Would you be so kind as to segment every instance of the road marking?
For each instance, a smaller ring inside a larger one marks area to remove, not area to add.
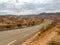
[[[10,45],[14,43],[15,42],[17,41],[15,40],[13,41],[12,41],[5,45]]]

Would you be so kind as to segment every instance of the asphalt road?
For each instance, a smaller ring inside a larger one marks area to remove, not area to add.
[[[47,25],[52,23],[54,21],[47,19],[45,19],[44,22],[39,25],[34,26],[21,29],[12,30],[6,31],[1,31],[0,34],[0,45],[19,45],[17,44],[21,43],[34,35],[38,30],[44,26],[48,26]]]

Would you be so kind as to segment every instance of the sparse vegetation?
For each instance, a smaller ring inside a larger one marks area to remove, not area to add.
[[[24,18],[26,17],[22,18],[18,17],[20,18],[17,17],[9,16],[8,17],[6,16],[0,16],[0,29],[6,29],[10,28],[10,29],[23,28],[28,27],[40,24],[42,21],[43,23],[42,18],[36,17]]]
[[[41,33],[38,33],[38,36],[42,35],[40,34],[43,33],[48,30],[55,26],[57,24],[54,22],[45,27],[43,27],[38,31]]]
[[[58,29],[57,34],[60,35],[60,30],[59,31]]]
[[[56,41],[52,41],[48,44],[51,45],[60,45],[60,42]]]
[[[47,25],[49,26],[43,27],[40,29],[41,33],[42,33],[50,29],[56,25],[55,23],[50,23],[52,24]]]

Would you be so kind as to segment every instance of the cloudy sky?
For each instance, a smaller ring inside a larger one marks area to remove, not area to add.
[[[37,14],[43,12],[60,12],[60,0],[0,0],[0,14],[15,14],[20,15],[33,14]]]

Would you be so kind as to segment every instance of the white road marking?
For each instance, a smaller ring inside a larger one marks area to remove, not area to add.
[[[10,45],[14,43],[15,42],[17,41],[15,40],[13,41],[12,41],[5,45]]]

